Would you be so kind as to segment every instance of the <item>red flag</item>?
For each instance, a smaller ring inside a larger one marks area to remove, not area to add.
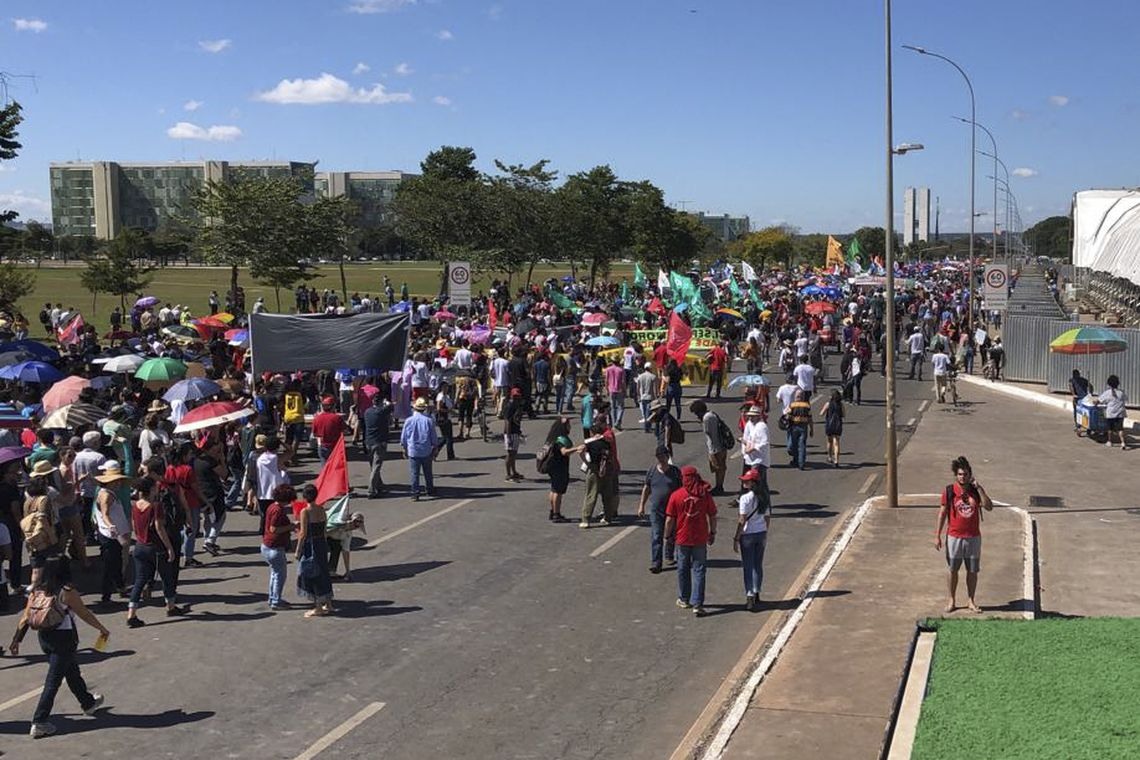
[[[692,331],[690,326],[684,322],[677,313],[673,312],[670,317],[670,321],[666,343],[666,349],[670,357],[679,364],[683,363],[692,341]]]
[[[62,345],[67,345],[75,343],[80,340],[80,334],[85,326],[85,323],[80,313],[75,316],[64,325],[58,328],[57,333],[58,342]]]
[[[344,436],[341,435],[321,470],[316,481],[317,495],[315,503],[322,504],[339,496],[347,494],[349,490]]]
[[[488,309],[489,315],[488,326],[491,331],[495,330],[498,314],[493,300],[488,300]]]

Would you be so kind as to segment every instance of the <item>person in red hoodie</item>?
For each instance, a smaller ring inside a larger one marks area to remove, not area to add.
[[[705,399],[711,398],[714,387],[716,392],[716,398],[720,398],[724,378],[729,360],[728,354],[722,345],[718,343],[708,352],[707,361],[710,370]]]
[[[698,618],[705,614],[704,606],[707,548],[714,543],[716,534],[716,506],[710,494],[711,488],[700,476],[695,466],[681,467],[682,486],[672,493],[666,507],[665,536],[675,538],[676,548],[678,591],[677,606],[683,609],[692,609]]]

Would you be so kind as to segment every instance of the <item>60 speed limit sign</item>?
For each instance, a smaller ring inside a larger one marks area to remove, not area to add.
[[[470,306],[471,302],[470,288],[471,284],[471,271],[469,262],[450,262],[448,275],[450,302],[451,306]]]
[[[984,284],[984,296],[987,309],[997,309],[1002,310],[1007,308],[1008,296],[1008,270],[1006,264],[988,264],[985,268],[983,280]]]

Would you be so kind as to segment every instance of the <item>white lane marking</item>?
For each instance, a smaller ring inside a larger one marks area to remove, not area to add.
[[[413,529],[455,510],[456,510],[472,502],[474,498],[468,498],[410,524],[387,535],[376,539],[366,544],[364,548],[368,549],[373,548],[383,543],[393,539]]]
[[[627,527],[614,536],[609,539],[590,553],[590,557],[597,557],[615,545],[626,536],[635,531],[638,526],[632,525]]]
[[[867,478],[862,486],[859,491],[860,494],[864,494],[868,492],[876,478],[878,477],[878,473],[871,473]]]
[[[3,711],[15,706],[33,697],[40,695],[43,687],[41,686],[35,689],[18,696],[0,704],[0,711]]]
[[[316,757],[346,735],[353,729],[378,712],[385,706],[385,702],[372,702],[363,708],[350,718],[329,732],[294,759],[297,760],[311,760]]]
[[[763,657],[753,670],[744,686],[737,696],[715,735],[701,755],[701,760],[716,760],[721,758],[730,738],[742,719],[757,689],[805,615],[815,596],[854,536],[866,514],[874,502],[872,498],[866,500],[851,516],[843,532],[825,562],[816,573],[803,595],[801,602],[785,623]]]
[[[912,427],[915,426],[917,419],[913,417],[908,420],[907,425],[908,427]]]
[[[925,411],[928,407],[930,403],[930,399],[927,399],[922,401],[920,405],[918,410],[920,413]]]

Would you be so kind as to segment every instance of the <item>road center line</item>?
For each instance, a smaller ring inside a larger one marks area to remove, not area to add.
[[[597,557],[618,543],[622,539],[636,530],[638,525],[630,525],[608,540],[591,552],[590,557]]]
[[[42,686],[18,696],[0,704],[0,711],[3,711],[15,706],[31,698],[39,695],[42,691],[43,687]]]
[[[907,425],[908,427],[912,427],[915,426],[917,419],[913,417],[908,420]]]
[[[925,411],[928,407],[930,403],[930,399],[927,399],[922,401],[920,405],[918,410],[920,413]]]
[[[353,729],[378,712],[386,705],[382,702],[372,702],[359,711],[353,716],[329,732],[303,752],[297,756],[294,760],[311,760],[316,757],[346,735]]]
[[[862,486],[859,491],[860,494],[865,494],[868,492],[878,475],[877,473],[871,473],[867,478]]]
[[[383,543],[393,539],[409,531],[435,519],[460,508],[472,502],[474,499],[468,498],[410,524],[387,535],[376,539],[366,544],[364,548],[368,549],[373,548]]]

